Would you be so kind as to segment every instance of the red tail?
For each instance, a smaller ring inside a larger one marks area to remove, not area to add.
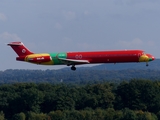
[[[34,53],[32,52],[26,48],[22,42],[12,42],[8,44],[7,45],[11,46],[13,50],[17,53],[18,56],[24,56],[29,55]]]

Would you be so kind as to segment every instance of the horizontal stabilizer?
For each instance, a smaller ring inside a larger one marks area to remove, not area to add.
[[[8,44],[6,45],[13,46],[18,46],[25,45],[21,42],[11,42]]]

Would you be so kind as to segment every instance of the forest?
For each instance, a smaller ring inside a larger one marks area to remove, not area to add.
[[[70,68],[65,68],[67,69],[53,70],[23,70],[9,69],[4,71],[0,71],[0,84],[7,84],[23,82],[31,83],[29,82],[40,83],[51,83],[55,84],[59,83],[72,84],[85,84],[105,82],[114,82],[119,83],[122,81],[128,81],[132,79],[141,79],[158,80],[160,79],[160,70],[152,70],[148,69],[146,70],[136,69],[116,70],[105,70],[85,69],[78,69],[75,71],[71,71]]]
[[[156,80],[133,79],[129,81],[121,81],[120,83],[108,82],[104,82],[80,85],[76,84],[69,84],[59,83],[55,84],[49,83],[24,83],[2,84],[0,86],[0,120],[156,120],[160,119],[160,81]]]

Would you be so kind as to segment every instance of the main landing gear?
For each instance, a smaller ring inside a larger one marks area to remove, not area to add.
[[[72,65],[71,70],[75,71],[76,69],[75,65]]]
[[[71,70],[75,71],[76,69],[75,65],[73,64],[71,68]],[[67,66],[70,66],[72,64],[67,64]]]

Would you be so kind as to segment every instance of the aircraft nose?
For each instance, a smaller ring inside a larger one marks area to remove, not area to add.
[[[147,54],[148,58],[149,56],[149,61],[151,61],[155,60],[155,57],[150,54]]]
[[[150,57],[152,58],[152,61],[156,59],[155,58],[154,56]]]

